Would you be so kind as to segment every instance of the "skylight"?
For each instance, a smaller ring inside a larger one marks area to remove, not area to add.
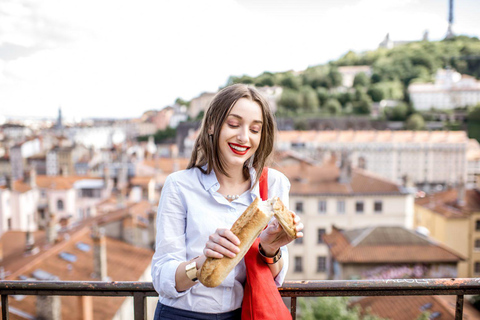
[[[58,280],[58,277],[48,272],[41,269],[36,269],[36,270],[32,272],[32,276],[38,280]]]
[[[84,252],[89,252],[91,247],[87,244],[82,242],[77,242],[76,245],[76,247],[80,250]]]
[[[61,252],[60,254],[59,252],[59,257],[64,260],[70,262],[75,262],[77,261],[77,257],[73,254],[65,252]]]

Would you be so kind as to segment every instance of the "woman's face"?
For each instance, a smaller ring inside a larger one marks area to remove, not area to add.
[[[219,146],[220,156],[226,165],[227,169],[242,168],[245,162],[254,154],[258,147],[260,142],[263,120],[262,111],[259,104],[246,98],[241,98],[234,105],[222,126],[219,137]]]

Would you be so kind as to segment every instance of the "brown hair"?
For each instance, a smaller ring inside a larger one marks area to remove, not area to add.
[[[253,87],[242,84],[234,84],[223,89],[217,93],[211,102],[203,118],[202,125],[198,136],[195,142],[191,158],[187,168],[188,169],[195,167],[199,168],[204,174],[208,174],[213,170],[228,176],[221,158],[218,147],[220,131],[225,121],[231,110],[237,101],[242,98],[246,98],[257,103],[260,107],[262,111],[263,121],[259,146],[255,153],[252,165],[255,169],[257,173],[256,179],[254,185],[258,182],[262,171],[269,157],[273,150],[275,135],[275,123],[274,116],[265,98]],[[249,170],[246,164],[250,159],[246,161],[243,170],[244,179],[250,179]],[[213,134],[209,134],[209,128],[214,128]],[[207,164],[207,170],[201,168]]]

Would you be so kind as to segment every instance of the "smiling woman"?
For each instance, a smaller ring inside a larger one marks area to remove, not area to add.
[[[152,262],[153,285],[160,294],[155,319],[219,319],[240,319],[247,271],[256,268],[242,259],[219,285],[210,289],[197,282],[197,276],[207,258],[233,258],[240,253],[240,240],[230,229],[234,223],[259,195],[259,181],[265,165],[273,149],[275,126],[273,115],[265,99],[252,87],[240,83],[223,89],[215,96],[206,112],[187,170],[174,173],[166,179],[158,208],[156,250]],[[260,234],[253,256],[261,259],[261,266],[271,278],[265,277],[274,289],[283,283],[288,268],[288,253],[285,245],[293,240],[274,219]],[[268,198],[279,197],[284,204],[288,204],[289,181],[282,173],[269,168],[266,172],[268,178],[262,180],[264,192],[268,190]],[[292,212],[298,237],[302,237],[303,226]],[[270,313],[272,319],[280,319],[280,309]],[[260,286],[248,281],[253,291]],[[249,308],[245,307],[244,311],[247,315]],[[283,304],[278,294],[279,302]]]

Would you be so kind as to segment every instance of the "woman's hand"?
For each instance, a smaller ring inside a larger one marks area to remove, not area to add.
[[[294,240],[285,232],[279,223],[275,218],[260,235],[260,241],[262,248],[264,252],[267,256],[273,256],[277,252],[280,247],[285,245],[289,243]],[[304,227],[299,218],[294,212],[290,211],[290,212],[294,218],[294,222],[297,233],[297,237],[300,238],[304,236],[302,231]]]
[[[236,254],[240,252],[238,245],[240,244],[240,240],[235,236],[231,230],[223,228],[224,229],[217,229],[214,234],[210,235],[208,240],[203,251],[206,257],[217,258],[222,258],[225,256],[232,258],[236,256]]]

